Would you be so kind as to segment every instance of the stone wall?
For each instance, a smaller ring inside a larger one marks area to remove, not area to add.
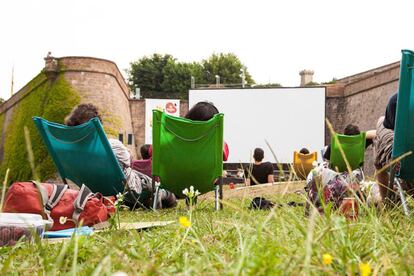
[[[74,89],[78,91],[82,103],[92,103],[97,106],[102,113],[105,130],[108,136],[114,138],[118,138],[121,133],[123,136],[123,140],[134,156],[138,157],[133,140],[131,145],[127,145],[128,135],[135,136],[133,131],[130,106],[129,101],[129,89],[116,64],[107,60],[85,57],[64,57],[59,59],[65,78]]]
[[[399,70],[399,63],[397,62],[339,80],[337,84],[328,87],[327,91],[326,107],[327,117],[332,124],[335,131],[342,132],[344,128],[347,124],[354,124],[358,126],[364,131],[376,128],[376,123],[379,117],[384,115],[386,107],[389,97],[398,90]],[[366,152],[365,159],[365,170],[368,175],[373,175],[374,171],[373,162],[373,151],[371,146]],[[328,130],[326,133],[326,144],[330,143],[330,135]]]

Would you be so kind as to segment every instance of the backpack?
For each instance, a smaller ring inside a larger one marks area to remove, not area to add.
[[[268,210],[274,207],[275,205],[274,203],[262,197],[255,197],[250,204],[249,209],[255,209]]]
[[[114,207],[112,202],[104,197],[99,193],[93,194],[84,184],[79,191],[77,190],[69,189],[68,185],[31,182],[15,182],[9,189],[6,195],[3,207],[3,212],[16,213],[26,213],[39,214],[53,223],[51,231],[54,231],[76,227],[76,225],[90,226],[108,220],[110,213],[114,211]],[[67,217],[66,221],[60,221],[60,217]]]

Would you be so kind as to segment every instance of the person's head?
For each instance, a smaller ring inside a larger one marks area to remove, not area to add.
[[[73,109],[69,115],[65,118],[64,123],[65,125],[70,126],[75,126],[80,125],[87,122],[91,119],[97,117],[102,122],[101,116],[99,112],[97,107],[92,104],[80,104]]]
[[[306,148],[302,148],[299,152],[302,154],[309,154],[310,153],[308,149]]]
[[[147,144],[145,144],[141,146],[140,151],[142,158],[142,159],[146,160],[144,159],[150,159],[151,157],[150,149],[151,145]]]
[[[259,148],[256,148],[254,151],[254,152],[253,156],[255,161],[260,162],[262,161],[264,157],[264,153],[263,149]]]
[[[352,124],[348,124],[345,128],[344,131],[344,135],[358,135],[360,134],[360,130],[359,130],[358,126]]]
[[[191,120],[200,121],[207,121],[211,119],[214,115],[219,113],[218,109],[211,103],[209,102],[199,102],[193,106],[187,113],[185,117],[186,118]]]
[[[398,93],[397,93],[390,97],[386,109],[385,116],[383,124],[385,128],[389,129],[394,130],[395,126],[395,121],[397,105]]]

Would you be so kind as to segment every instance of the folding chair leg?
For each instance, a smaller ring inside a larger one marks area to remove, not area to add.
[[[153,210],[156,210],[158,206],[159,192],[159,188],[160,186],[157,182],[155,185],[155,191],[153,197]]]
[[[399,194],[403,208],[405,216],[409,216],[409,210],[406,199],[404,193],[403,188],[402,190],[401,184],[398,178],[395,178],[395,183],[396,183]]]
[[[395,177],[395,169],[393,164],[390,169],[389,181],[388,186],[386,192],[386,197],[384,197],[388,200],[391,200],[391,194],[393,190],[394,183]]]
[[[216,211],[220,210],[219,195],[219,185],[215,185],[215,209]]]
[[[219,202],[219,207],[221,211],[223,208],[223,202],[222,204],[223,196],[223,179],[224,178],[220,177],[219,184],[219,197],[220,201]]]
[[[223,184],[223,180],[221,177],[218,181],[218,184],[215,185],[215,210],[222,210],[223,208],[222,200],[223,198],[223,190],[222,188]]]

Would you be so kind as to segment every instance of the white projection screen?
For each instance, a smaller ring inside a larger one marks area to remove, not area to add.
[[[253,149],[260,146],[265,152],[265,161],[277,163],[265,141],[269,143],[277,158],[279,163],[291,163],[293,159],[293,152],[304,147],[308,148],[311,152],[316,151],[320,160],[320,150],[324,147],[325,125],[325,88],[321,87],[311,88],[282,88],[260,89],[223,89],[189,90],[189,108],[200,101],[208,101],[214,104],[224,116],[224,140],[229,144],[230,152],[228,163],[251,163]]]

